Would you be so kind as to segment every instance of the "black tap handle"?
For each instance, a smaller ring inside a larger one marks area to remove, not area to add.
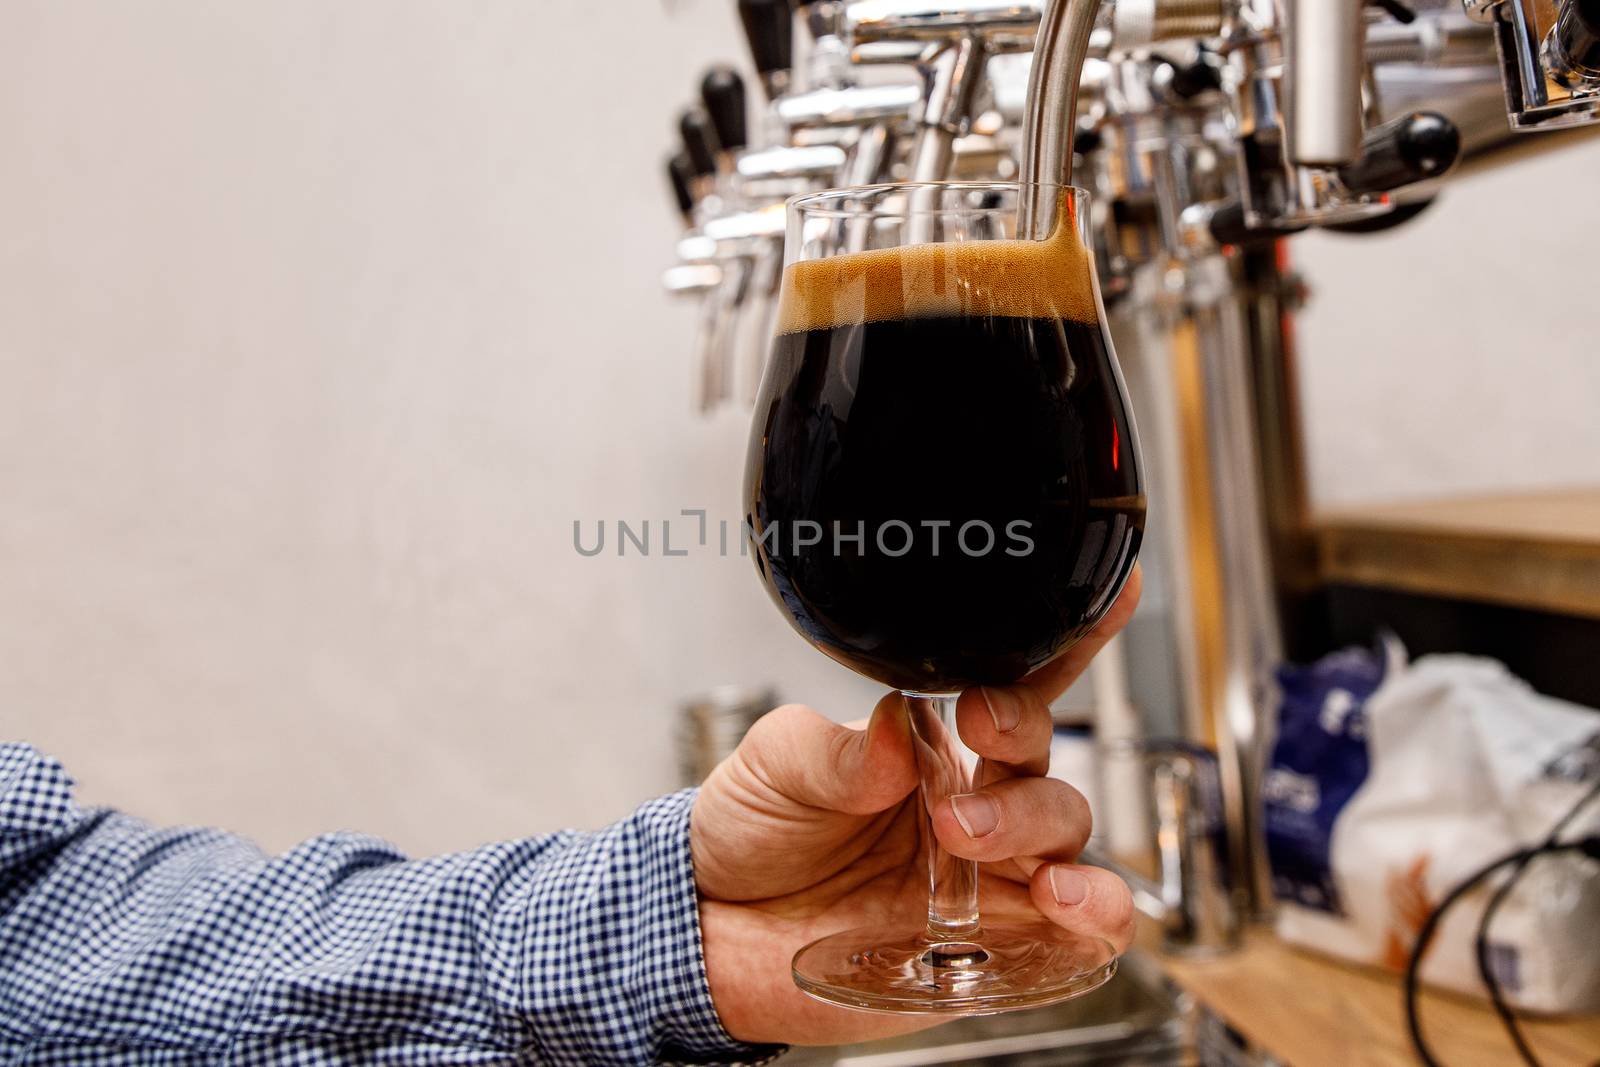
[[[1074,154],[1086,156],[1100,149],[1104,143],[1103,135],[1098,128],[1092,127],[1078,126],[1074,132],[1073,145]]]
[[[726,66],[716,66],[707,72],[701,83],[702,102],[712,121],[720,146],[726,151],[737,151],[747,145],[746,110],[746,95],[744,81],[736,71]]]
[[[1339,176],[1348,188],[1357,193],[1380,193],[1419,181],[1441,176],[1452,167],[1460,155],[1461,141],[1459,130],[1451,120],[1435,112],[1420,111],[1408,114],[1369,131],[1363,139],[1363,154],[1357,161],[1340,168]]]
[[[716,133],[710,117],[702,107],[694,106],[685,111],[680,118],[679,127],[685,153],[691,165],[691,171],[695,177],[713,174],[716,170],[716,156],[719,149]]]
[[[1247,225],[1243,204],[1237,200],[1230,200],[1217,207],[1212,213],[1208,227],[1213,239],[1220,245],[1230,245],[1246,247],[1269,242],[1298,233],[1307,228],[1302,224],[1271,224],[1254,227]]]
[[[1170,78],[1168,83],[1173,94],[1183,100],[1191,100],[1207,92],[1221,90],[1223,86],[1222,69],[1209,53],[1202,52],[1192,63],[1169,61]]]
[[[756,70],[764,76],[789,69],[792,63],[792,14],[789,0],[739,0],[739,11]]]
[[[667,167],[669,181],[681,214],[690,215],[694,206],[694,197],[690,186],[694,178],[693,167],[686,152],[680,151],[669,160]]]
[[[1415,11],[1401,0],[1369,0],[1370,4],[1383,10],[1397,21],[1403,24],[1410,24],[1414,22],[1417,16]]]

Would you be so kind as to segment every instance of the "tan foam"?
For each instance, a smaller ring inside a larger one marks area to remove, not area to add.
[[[1066,210],[1061,210],[1057,233],[1046,241],[996,240],[909,245],[795,263],[786,269],[779,311],[779,332],[790,333],[871,322],[943,316],[1055,318],[1091,323],[1098,320],[1088,257]]]

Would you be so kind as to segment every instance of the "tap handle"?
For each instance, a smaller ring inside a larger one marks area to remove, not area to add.
[[[788,70],[792,63],[792,15],[789,0],[739,0],[739,10],[756,70],[764,76]]]
[[[690,163],[693,175],[697,177],[714,174],[716,170],[716,157],[719,147],[716,132],[710,117],[703,107],[693,106],[683,112],[679,121],[679,129],[682,139],[684,151]]]
[[[669,181],[681,214],[688,216],[692,212],[695,200],[690,186],[695,177],[692,164],[686,152],[680,151],[669,159],[667,167]]]
[[[1222,68],[1214,53],[1203,52],[1191,62],[1172,61],[1167,64],[1167,85],[1174,96],[1181,100],[1190,101],[1208,92],[1219,91],[1224,87]]]
[[[1360,159],[1339,169],[1340,178],[1351,191],[1362,193],[1384,192],[1419,181],[1441,176],[1453,166],[1460,154],[1461,142],[1459,130],[1451,120],[1435,112],[1419,111],[1403,116],[1370,130],[1364,137]]]
[[[1306,228],[1304,224],[1267,223],[1259,226],[1248,225],[1244,207],[1239,200],[1233,199],[1219,205],[1210,214],[1206,224],[1212,239],[1219,245],[1228,245],[1244,247],[1275,241],[1302,231]]]
[[[707,72],[701,83],[701,96],[704,107],[710,117],[721,148],[727,151],[736,151],[745,147],[748,142],[746,120],[746,98],[744,81],[736,71],[726,66],[716,66]]]

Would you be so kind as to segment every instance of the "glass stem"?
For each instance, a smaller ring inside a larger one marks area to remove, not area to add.
[[[980,770],[968,762],[966,749],[960,742],[956,726],[956,696],[929,695],[907,692],[905,696],[915,737],[923,812],[923,835],[928,864],[929,895],[928,912],[928,936],[934,943],[971,941],[979,932],[978,881],[977,863],[950,855],[937,841],[931,823],[932,810],[950,795],[970,792]]]

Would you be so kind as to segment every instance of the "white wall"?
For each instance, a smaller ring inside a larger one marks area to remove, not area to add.
[[[711,59],[739,55],[733,3],[698,0],[670,20],[657,3],[595,4],[587,0],[281,0],[243,5],[174,0],[135,4],[12,0],[0,16],[0,736],[27,738],[62,755],[90,794],[159,819],[223,823],[280,845],[336,825],[370,829],[422,850],[613,818],[675,783],[671,713],[682,696],[719,681],[771,682],[844,718],[868,712],[872,690],[803,645],[767,601],[746,559],[581,559],[571,546],[573,519],[658,518],[697,505],[737,521],[746,421],[733,412],[708,424],[690,415],[691,308],[666,302],[657,283],[678,232],[661,172],[676,114]]]
[[[581,559],[571,547],[572,519],[657,518],[697,505],[735,521],[745,428],[739,414],[701,422],[688,411],[692,308],[668,304],[656,286],[677,231],[659,173],[674,115],[708,60],[740,54],[731,0],[603,5],[587,0],[290,0],[242,5],[190,0],[13,0],[0,9],[0,736],[27,738],[65,757],[89,795],[165,821],[220,822],[279,846],[333,826],[362,827],[424,851],[612,817],[673,784],[672,709],[683,696],[716,682],[770,682],[843,718],[866,713],[874,693],[791,634],[742,559]],[[1507,177],[1472,179],[1411,232],[1364,243],[1308,238],[1297,246],[1319,293],[1304,322],[1313,465],[1319,493],[1332,501],[1540,477],[1574,481],[1596,457],[1597,363],[1582,324],[1588,278],[1566,290],[1576,309],[1542,322],[1515,312],[1495,265],[1524,293],[1583,251],[1571,227],[1600,233],[1594,198],[1518,209],[1539,222],[1534,239],[1505,233]],[[1356,310],[1376,306],[1396,331],[1364,329]],[[1519,391],[1532,369],[1556,384],[1538,399]],[[1415,313],[1429,329],[1401,337]]]
[[[1536,487],[1600,485],[1600,309],[1592,269],[1600,219],[1600,135],[1519,160],[1515,165],[1468,172],[1451,180],[1434,206],[1408,225],[1386,234],[1355,237],[1313,232],[1292,242],[1292,258],[1311,283],[1312,300],[1298,322],[1306,433],[1314,499],[1322,505]]]

